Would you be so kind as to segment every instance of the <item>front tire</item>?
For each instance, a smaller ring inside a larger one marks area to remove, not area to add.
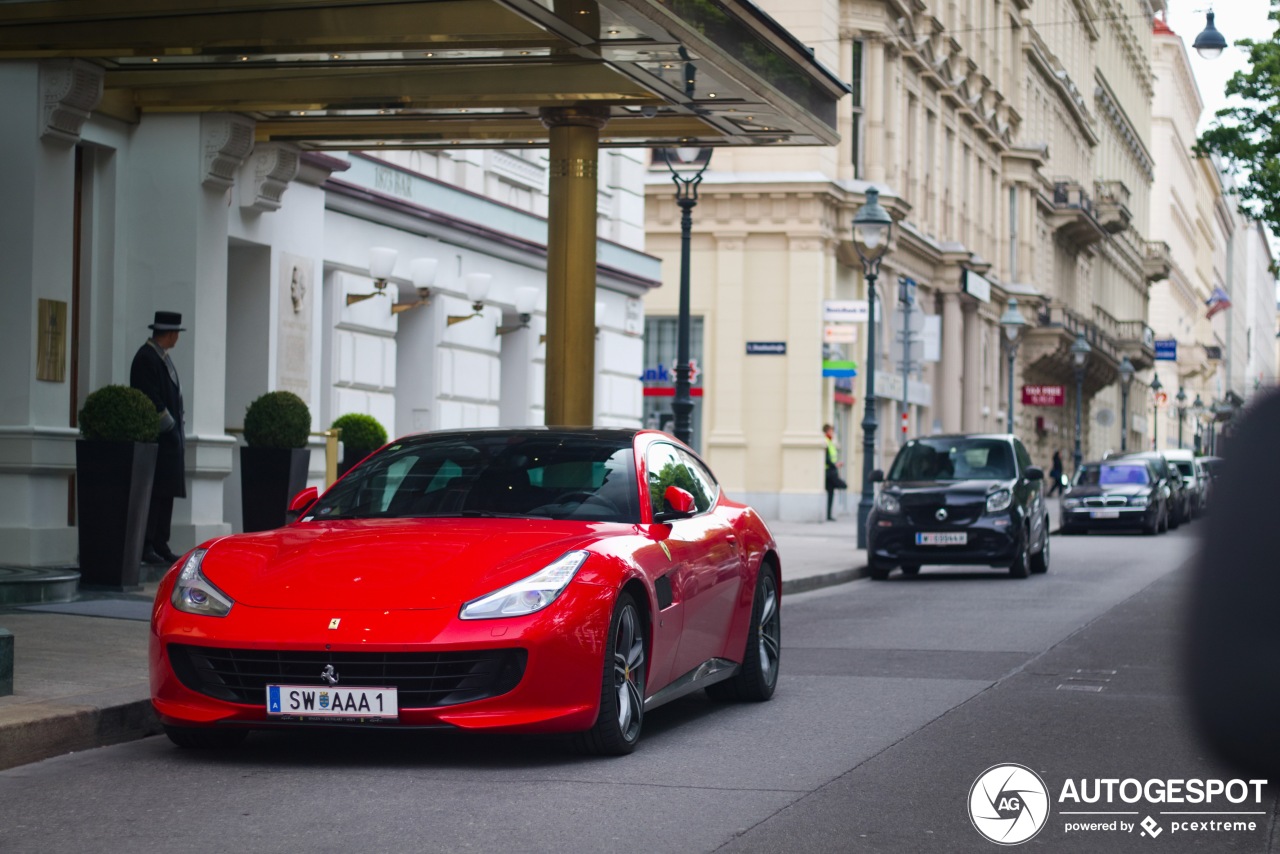
[[[773,567],[765,565],[760,570],[753,603],[751,624],[741,665],[737,673],[728,680],[709,686],[706,690],[708,695],[716,700],[763,701],[769,700],[776,690],[780,661],[780,604],[778,584]]]
[[[1050,537],[1047,520],[1046,520],[1043,538],[1043,545],[1039,552],[1031,556],[1030,561],[1030,569],[1032,573],[1041,574],[1048,572],[1050,561]]]
[[[1015,578],[1026,578],[1030,575],[1029,532],[1025,530],[1019,539],[1015,556],[1009,567],[1009,574]]]
[[[869,575],[871,579],[879,581],[887,580],[893,568],[893,564],[881,563],[873,558],[869,560],[868,567]]]
[[[631,594],[624,592],[619,595],[611,621],[604,657],[600,705],[597,719],[592,728],[574,735],[573,746],[579,752],[595,755],[627,755],[635,749],[642,728],[646,661],[644,621]]]

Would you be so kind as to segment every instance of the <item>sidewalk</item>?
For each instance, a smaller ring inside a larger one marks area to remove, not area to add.
[[[0,698],[0,770],[67,753],[144,737],[161,731],[150,707],[147,658],[150,607],[157,584],[153,581],[134,593],[84,593],[74,602],[0,609],[0,626],[14,635],[14,694]],[[856,549],[856,522],[852,510],[830,523],[773,522],[769,524],[779,544],[785,594],[848,582],[865,574],[865,552]]]

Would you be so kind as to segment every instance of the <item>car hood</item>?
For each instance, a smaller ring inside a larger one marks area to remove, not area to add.
[[[1117,484],[1113,485],[1086,485],[1072,487],[1064,494],[1063,498],[1085,498],[1112,495],[1129,497],[1148,494],[1152,489],[1151,485],[1129,484]]]
[[[632,526],[501,519],[455,519],[339,521],[296,525],[272,531],[226,537],[210,544],[200,570],[216,586],[239,603],[252,607],[302,609],[429,609],[453,606],[531,574],[570,549],[581,548],[603,536],[632,530]]]
[[[885,482],[884,489],[899,497],[900,501],[910,504],[914,499],[935,501],[940,497],[945,497],[946,503],[962,503],[969,501],[985,500],[986,496],[1002,488],[1012,488],[1013,481],[1007,480],[974,479],[958,481],[903,481]]]

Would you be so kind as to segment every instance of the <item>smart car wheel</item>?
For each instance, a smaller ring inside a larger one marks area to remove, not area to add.
[[[1050,543],[1051,539],[1048,528],[1048,522],[1046,521],[1043,536],[1043,544],[1041,549],[1030,558],[1030,568],[1032,573],[1041,574],[1047,572],[1049,568],[1050,558]]]
[[[1024,530],[1017,543],[1015,555],[1009,567],[1010,575],[1015,578],[1027,578],[1030,573],[1030,553],[1029,532]]]
[[[600,706],[596,722],[591,729],[574,735],[574,748],[581,752],[598,755],[625,755],[633,751],[639,738],[644,714],[645,656],[643,620],[631,594],[623,592],[616,602],[605,651]]]
[[[868,571],[871,579],[881,581],[887,579],[893,568],[892,564],[883,563],[871,558],[868,565]]]
[[[170,740],[179,747],[187,749],[229,749],[240,745],[248,735],[248,731],[243,729],[194,728],[164,725],[163,729]]]
[[[753,605],[752,620],[740,669],[731,679],[710,686],[706,689],[709,696],[719,700],[765,701],[771,698],[776,688],[780,659],[780,612],[777,580],[773,568],[764,565],[759,572]]]

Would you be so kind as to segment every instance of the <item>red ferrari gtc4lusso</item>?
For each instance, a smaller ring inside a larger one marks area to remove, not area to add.
[[[312,487],[293,500],[299,519],[279,530],[215,538],[186,554],[160,584],[150,629],[150,676],[153,703],[170,738],[181,747],[231,747],[253,729],[316,726],[443,728],[571,734],[580,751],[625,755],[637,744],[646,711],[698,689],[722,699],[767,700],[777,685],[780,645],[780,563],[774,538],[754,510],[727,497],[701,458],[666,433],[646,430],[529,428],[433,432],[399,439],[370,456],[319,497]]]

